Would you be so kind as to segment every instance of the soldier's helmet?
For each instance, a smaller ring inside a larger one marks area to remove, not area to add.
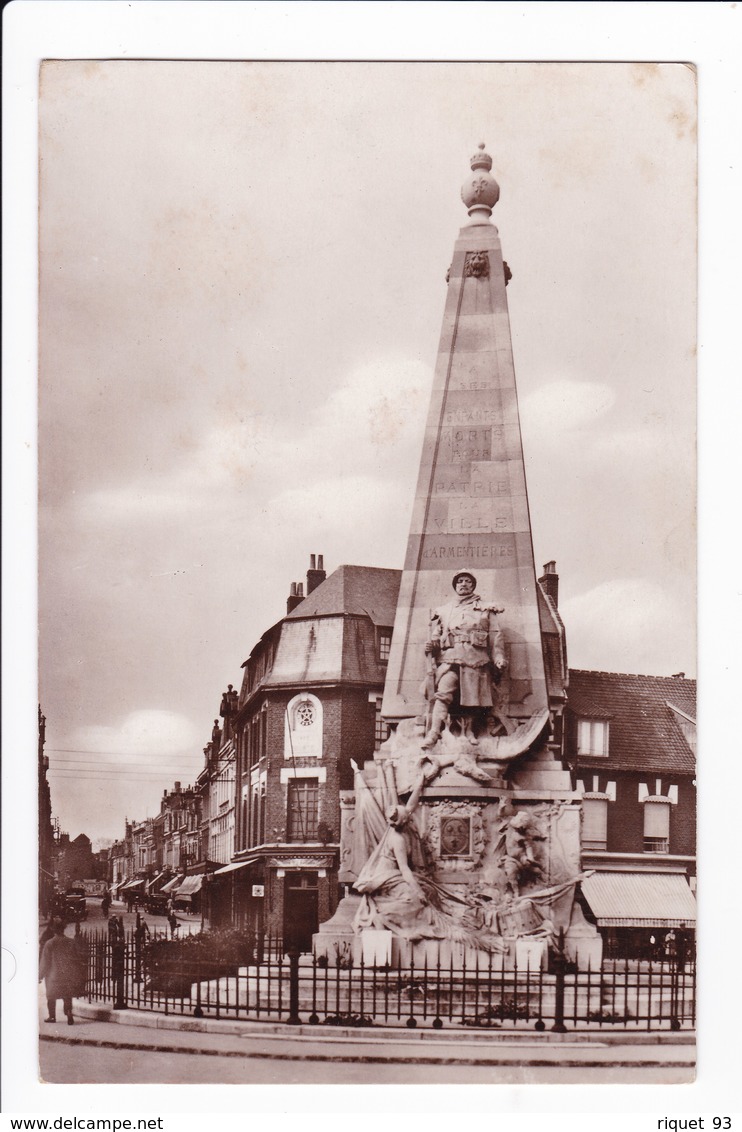
[[[476,577],[469,571],[460,571],[453,576],[452,582],[452,586],[455,590],[458,581],[462,578],[465,577],[470,579],[476,588],[477,581]]]

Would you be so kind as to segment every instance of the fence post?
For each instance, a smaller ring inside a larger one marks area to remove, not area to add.
[[[679,1017],[680,1012],[679,1005],[680,990],[679,983],[679,967],[676,956],[670,956],[670,963],[671,991],[671,1013],[670,1026],[671,1030],[676,1031],[680,1030],[681,1024]]]
[[[112,970],[115,998],[113,1009],[119,1010],[127,1008],[126,993],[126,981],[125,977],[126,967],[126,943],[123,924],[119,923],[118,930],[112,940]]]
[[[301,1021],[299,1014],[299,951],[297,946],[292,944],[287,953],[289,960],[289,1014],[287,1018],[287,1024],[294,1025],[299,1025]]]
[[[557,949],[554,956],[555,986],[555,1021],[551,1028],[553,1032],[563,1033],[567,1030],[564,1021],[564,1001],[566,960],[564,952],[564,930],[560,929]]]

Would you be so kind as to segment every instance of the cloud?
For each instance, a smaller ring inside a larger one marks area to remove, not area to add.
[[[567,433],[582,429],[609,412],[615,402],[615,391],[608,385],[592,382],[558,379],[543,386],[525,398],[521,405],[521,415],[524,431],[541,442],[545,439],[555,441]]]
[[[680,669],[693,672],[695,664],[694,620],[686,602],[670,586],[666,588],[645,578],[614,578],[560,604],[560,612],[566,625],[569,662],[572,667],[601,669],[605,667],[605,658],[609,656],[612,670],[667,676]]]
[[[199,736],[190,720],[184,716],[170,711],[149,709],[134,711],[128,715],[117,725],[96,725],[79,728],[72,734],[69,746],[79,752],[90,752],[115,762],[118,757],[126,755],[146,758],[149,765],[156,766],[158,756],[171,756],[186,752],[200,751]]]
[[[199,441],[174,451],[169,467],[163,472],[148,471],[129,481],[79,495],[73,506],[86,522],[148,522],[167,515],[179,517],[205,509],[243,507],[250,498],[271,514],[283,506],[284,498],[303,493],[312,496],[312,507],[331,506],[331,497],[365,483],[371,496],[377,490],[371,478],[391,479],[401,468],[408,469],[410,482],[414,482],[432,376],[430,367],[414,359],[387,357],[353,368],[342,385],[297,421],[275,413],[256,414],[211,428]]]
[[[49,771],[54,811],[62,816],[63,828],[73,836],[83,831],[94,841],[100,838],[120,838],[124,833],[124,815],[140,820],[158,813],[163,789],[172,789],[174,781],[193,782],[203,763],[201,734],[185,715],[166,710],[143,709],[130,712],[115,723],[80,727],[67,734],[59,733],[59,748],[49,747],[50,766]]]

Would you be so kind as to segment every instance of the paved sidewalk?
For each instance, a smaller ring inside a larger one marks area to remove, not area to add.
[[[695,1062],[695,1036],[689,1033],[625,1034],[586,1032],[566,1034],[498,1031],[471,1033],[373,1028],[373,1032],[302,1025],[297,1028],[280,1023],[198,1019],[119,1011],[81,1003],[75,1005],[75,1026],[40,1024],[41,1040],[78,1046],[174,1053],[194,1053],[235,1058],[258,1058],[290,1061],[355,1062],[370,1064],[410,1063],[436,1065],[626,1066],[692,1067]]]

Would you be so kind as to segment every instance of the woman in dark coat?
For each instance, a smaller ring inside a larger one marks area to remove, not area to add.
[[[73,1024],[72,1009],[72,997],[83,995],[85,983],[85,960],[79,943],[64,935],[64,924],[56,924],[54,936],[46,942],[41,953],[40,966],[40,975],[45,981],[48,1015],[45,1022],[56,1022],[56,1000],[61,997],[69,1026]]]

